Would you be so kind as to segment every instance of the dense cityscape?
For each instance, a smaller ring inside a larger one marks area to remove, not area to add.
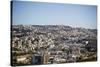
[[[11,57],[12,63],[12,65],[33,65],[50,64],[56,64],[78,62],[92,61],[96,61],[97,59],[97,29],[90,29],[75,27],[77,28],[63,25],[12,25],[12,29],[11,34],[12,32],[11,43],[11,51],[12,59]]]

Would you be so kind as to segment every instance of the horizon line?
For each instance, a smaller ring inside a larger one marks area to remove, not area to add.
[[[36,26],[34,25],[39,26],[68,26],[73,28],[77,28],[88,29],[97,29],[97,27],[95,28],[90,28],[77,26],[66,25],[62,24],[40,24],[42,25],[36,24],[10,24],[13,25],[24,25],[28,26],[32,25]]]

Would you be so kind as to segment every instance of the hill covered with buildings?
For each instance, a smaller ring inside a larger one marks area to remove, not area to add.
[[[11,34],[12,32],[11,39],[11,47],[12,61],[12,65],[24,65],[31,64],[35,65],[39,64],[43,64],[64,63],[78,62],[89,61],[96,61],[97,59],[97,29],[92,29],[78,28],[74,28],[69,26],[59,25],[12,25]]]

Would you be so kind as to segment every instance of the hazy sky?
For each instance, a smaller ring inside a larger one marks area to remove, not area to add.
[[[21,24],[28,25],[26,24],[39,25],[67,25],[71,26],[78,27],[90,28],[95,29],[97,25],[97,7],[93,5],[83,5],[69,4],[65,4],[51,3],[35,2],[30,2],[18,1],[14,1],[13,4],[12,11],[13,9],[12,18],[13,21],[11,22],[14,24]]]

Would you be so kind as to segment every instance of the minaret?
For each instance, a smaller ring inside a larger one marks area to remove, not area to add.
[[[48,64],[49,59],[49,55],[47,51],[45,51],[43,57],[43,64]]]

